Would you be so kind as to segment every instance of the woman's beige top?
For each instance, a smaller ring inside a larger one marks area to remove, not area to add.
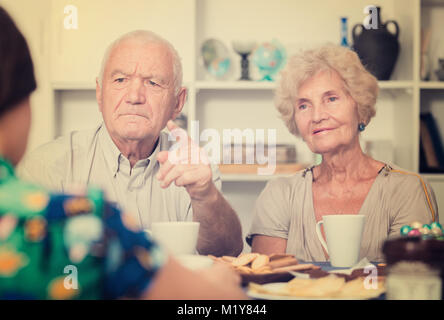
[[[438,221],[438,212],[434,192],[427,182],[414,173],[403,170],[392,165],[385,165],[381,170],[373,183],[359,212],[366,216],[360,251],[360,259],[365,257],[371,261],[383,261],[382,246],[385,240],[389,237],[399,235],[401,227],[414,221],[430,224],[433,220]],[[287,253],[293,254],[299,259],[305,261],[327,261],[316,233],[316,222],[313,204],[312,184],[313,180],[312,166],[289,177],[278,178],[270,181],[260,195],[256,202],[251,230],[246,241],[251,245],[253,235],[263,235],[287,239]]]

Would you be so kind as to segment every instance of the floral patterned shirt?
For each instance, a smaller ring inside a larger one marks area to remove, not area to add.
[[[136,298],[147,291],[156,273],[165,263],[166,255],[144,232],[138,229],[137,222],[104,200],[102,191],[90,187],[84,192],[71,195],[47,193],[43,188],[21,181],[15,176],[14,169],[8,161],[0,157],[0,299],[103,299]]]

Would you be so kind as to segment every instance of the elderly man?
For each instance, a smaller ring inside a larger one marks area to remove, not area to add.
[[[220,192],[221,182],[217,168],[203,161],[178,161],[169,150],[173,142],[169,141],[166,133],[160,131],[166,126],[171,130],[178,130],[172,121],[180,114],[186,99],[186,88],[182,87],[182,69],[180,59],[176,51],[169,42],[148,31],[136,31],[124,35],[111,44],[104,57],[100,74],[96,81],[96,97],[104,122],[96,130],[75,132],[42,146],[28,155],[19,168],[19,176],[45,186],[53,190],[66,191],[74,185],[94,185],[104,189],[108,198],[133,215],[141,227],[149,229],[153,221],[176,221],[193,220],[201,223],[197,249],[200,254],[227,255],[238,255],[243,247],[240,222],[236,214]],[[182,149],[196,147],[193,143],[182,144]],[[183,154],[192,154],[186,150]]]

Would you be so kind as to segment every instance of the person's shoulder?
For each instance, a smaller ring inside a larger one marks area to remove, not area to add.
[[[417,173],[400,167],[396,165],[391,164],[387,164],[384,169],[384,176],[388,178],[389,183],[394,186],[402,186],[406,187],[411,186],[420,186],[424,183],[427,184],[426,178]]]
[[[34,163],[57,164],[63,165],[66,161],[67,157],[70,157],[73,151],[77,151],[86,150],[89,146],[91,142],[97,134],[99,128],[79,131],[73,131],[65,135],[60,136],[55,139],[40,146],[28,153],[23,159],[22,164],[28,166]]]
[[[391,164],[387,164],[384,168],[382,173],[383,175],[383,183],[382,185],[384,189],[391,198],[395,199],[399,197],[403,198],[408,197],[412,197],[418,194],[424,194],[428,196],[430,192],[433,192],[432,188],[426,178],[417,173],[400,167],[396,165]]]
[[[312,167],[309,167],[298,171],[290,175],[286,176],[280,176],[270,179],[267,184],[267,188],[277,189],[284,190],[299,190],[300,188],[304,188],[307,182],[307,179],[310,179],[311,175],[311,171]]]
[[[28,218],[43,212],[47,206],[51,196],[47,190],[37,185],[17,178],[13,178],[0,185],[0,211],[6,214],[10,213],[20,217]]]

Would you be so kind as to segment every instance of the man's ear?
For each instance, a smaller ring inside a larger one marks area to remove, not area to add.
[[[97,77],[96,80],[96,99],[99,107],[99,111],[102,112],[102,89],[99,83],[99,79]]]
[[[183,108],[186,101],[187,95],[187,89],[186,87],[182,87],[179,92],[177,96],[176,103],[173,110],[172,119],[173,120],[180,114]]]

